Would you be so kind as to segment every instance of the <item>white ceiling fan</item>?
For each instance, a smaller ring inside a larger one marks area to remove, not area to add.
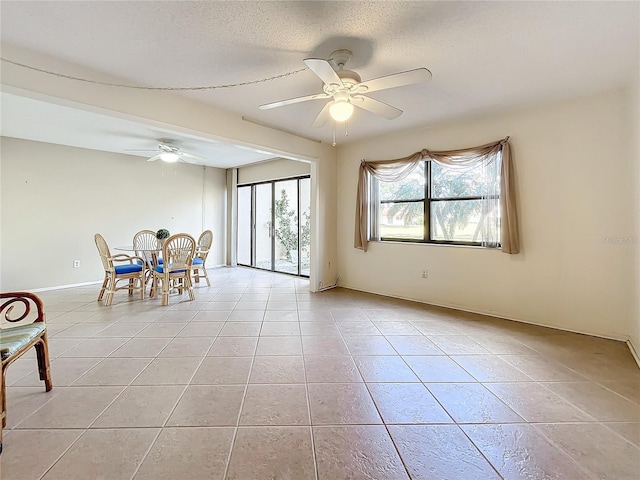
[[[169,163],[174,163],[180,161],[193,164],[202,165],[206,158],[199,155],[194,154],[182,151],[181,149],[173,145],[171,140],[160,140],[156,150],[127,150],[127,152],[140,152],[155,153],[155,155],[151,156],[147,161],[151,162],[159,160]]]
[[[353,54],[348,50],[337,50],[332,53],[329,60],[310,58],[304,60],[305,65],[321,79],[324,84],[322,93],[293,98],[276,102],[260,105],[259,108],[264,110],[305,101],[320,99],[330,99],[314,120],[312,127],[322,127],[330,117],[339,122],[343,122],[349,119],[353,113],[354,107],[358,107],[391,120],[400,116],[403,112],[399,109],[363,94],[367,93],[429,81],[433,76],[427,68],[420,68],[385,76],[362,82],[360,77],[356,72],[344,69],[344,66]]]

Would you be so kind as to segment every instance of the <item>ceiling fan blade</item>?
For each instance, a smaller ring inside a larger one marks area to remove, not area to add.
[[[324,93],[315,94],[284,100],[279,101],[267,104],[260,105],[258,109],[264,110],[282,106],[306,101],[311,100],[319,99],[330,98],[330,96]]]
[[[312,127],[317,128],[324,126],[329,118],[330,118],[329,109],[332,103],[333,102],[327,102],[323,108],[316,117],[313,123],[312,122]]]
[[[351,103],[355,106],[364,109],[373,113],[384,117],[390,120],[397,118],[403,113],[403,111],[378,100],[364,96],[354,96]]]
[[[206,158],[202,156],[194,154],[184,152],[180,152],[179,154],[180,158],[189,163],[198,164],[202,164],[202,162],[207,159]]]
[[[425,68],[416,69],[380,77],[363,82],[356,86],[358,93],[369,93],[380,90],[404,86],[429,81],[432,77],[431,72]],[[359,88],[362,86],[366,87],[366,90]]]
[[[329,62],[323,59],[310,58],[304,60],[305,65],[312,71],[327,85],[336,85],[343,88],[343,83]]]
[[[160,159],[162,154],[158,154],[152,157],[147,160],[148,162],[152,162]]]

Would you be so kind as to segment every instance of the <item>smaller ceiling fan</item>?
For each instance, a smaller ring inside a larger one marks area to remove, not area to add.
[[[206,158],[199,155],[194,154],[182,151],[181,149],[173,145],[171,140],[161,140],[156,150],[127,150],[127,152],[136,152],[157,153],[146,161],[152,162],[157,160],[161,160],[168,163],[174,163],[180,161],[188,163],[201,165]]]
[[[313,122],[312,127],[322,127],[330,117],[339,122],[343,122],[349,119],[353,113],[354,107],[358,107],[391,120],[400,116],[403,112],[399,109],[363,94],[372,92],[415,84],[430,80],[432,76],[431,72],[425,68],[420,68],[380,77],[363,82],[356,72],[344,69],[344,66],[353,54],[348,50],[337,50],[332,53],[329,60],[310,58],[304,60],[305,65],[323,81],[323,92],[261,105],[258,107],[263,110],[306,101],[320,99],[334,99],[325,105]]]

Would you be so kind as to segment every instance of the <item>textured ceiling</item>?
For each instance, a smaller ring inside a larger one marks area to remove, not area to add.
[[[337,130],[338,144],[388,132],[427,126],[453,120],[589,94],[629,84],[639,70],[640,2],[428,2],[309,2],[71,1],[5,1],[0,2],[2,41],[115,75],[131,83],[152,86],[199,86],[230,84],[262,79],[302,69],[305,57],[328,58],[333,50],[345,48],[354,53],[346,68],[357,71],[363,80],[426,66],[433,74],[432,82],[372,93],[372,97],[404,110],[403,116],[391,121],[357,109],[345,139],[342,127]],[[321,81],[309,70],[283,78],[253,85],[178,94],[311,138],[331,142],[332,124],[317,129],[310,126],[325,101],[316,100],[264,111],[257,109],[260,104],[321,92]],[[3,115],[3,131],[10,120]]]

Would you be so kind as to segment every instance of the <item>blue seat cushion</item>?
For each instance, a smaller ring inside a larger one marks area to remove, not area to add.
[[[162,265],[158,265],[154,267],[154,270],[159,273],[164,273],[164,266]],[[171,273],[181,273],[185,271],[186,270],[174,270],[176,271],[171,271]]]
[[[20,351],[21,349],[45,330],[46,324],[43,322],[34,323],[15,327],[5,328],[0,332],[0,355],[3,360]]]
[[[204,262],[205,261],[201,258],[196,257],[196,258],[193,259],[193,265],[202,265]]]
[[[128,265],[123,265],[115,266],[115,270],[116,274],[124,274],[140,272],[142,270],[142,266],[139,264],[126,264]]]

